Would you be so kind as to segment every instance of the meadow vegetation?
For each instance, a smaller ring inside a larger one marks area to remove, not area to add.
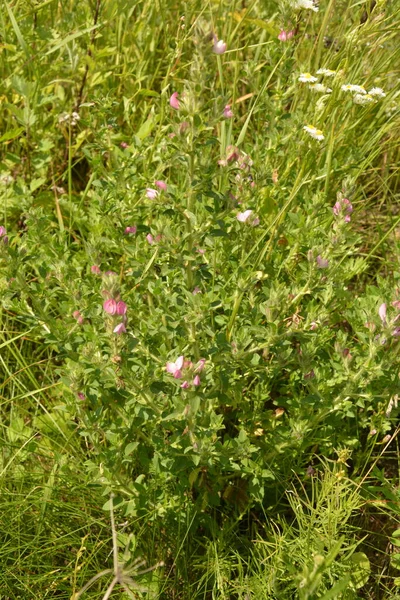
[[[398,447],[400,319],[400,144],[400,3],[395,0],[211,0],[206,2],[162,0],[3,0],[0,15],[0,403],[0,600],[142,598],[164,600],[387,600],[400,598],[400,500]]]

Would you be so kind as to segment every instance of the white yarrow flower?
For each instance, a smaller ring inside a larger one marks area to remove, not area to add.
[[[315,12],[318,12],[318,8],[319,7],[314,4],[313,0],[296,0],[293,5],[293,8],[298,9],[304,9],[311,10]]]
[[[346,84],[341,86],[341,90],[348,92],[346,91],[353,92],[359,94],[365,94],[367,93],[364,87],[362,86],[351,84]]]
[[[309,135],[315,139],[320,141],[324,140],[324,136],[322,132],[322,131],[311,125],[307,125],[302,128],[309,134]]]
[[[384,98],[386,95],[383,90],[384,89],[377,87],[373,87],[368,93],[369,95],[381,98]]]
[[[309,88],[313,91],[323,93],[328,93],[328,94],[332,92],[332,89],[322,84],[318,83],[313,83],[315,84],[310,84]]]
[[[317,70],[317,75],[322,75],[327,77],[331,77],[335,75],[336,73],[336,71],[324,68],[322,68]]]
[[[356,94],[353,98],[354,103],[361,105],[366,105],[372,102],[374,102],[375,99],[369,94]]]
[[[307,72],[305,73],[301,73],[298,79],[300,82],[309,83],[313,83],[317,82],[317,78],[316,77],[311,75],[311,74]]]

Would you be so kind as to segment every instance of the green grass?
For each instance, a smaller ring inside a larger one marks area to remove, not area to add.
[[[398,429],[399,201],[399,27],[400,7],[396,1],[360,2],[321,0],[318,10],[295,10],[290,2],[235,1],[197,2],[98,0],[3,1],[0,21],[0,228],[0,269],[0,599],[156,598],[160,600],[357,600],[389,600],[400,597]],[[348,83],[385,90],[364,107],[341,87]],[[319,93],[298,80],[301,73],[333,69],[337,75],[318,79],[333,92]],[[113,333],[124,316],[107,312],[102,303],[109,298],[127,303],[126,333]],[[165,367],[181,356],[186,360],[176,378]],[[213,53],[213,34],[228,45],[224,54]],[[315,140],[303,129],[308,124],[322,131],[324,140]],[[290,40],[278,40],[280,29],[295,32]],[[172,93],[178,92],[179,111],[169,105]],[[245,223],[236,218],[247,210],[253,211]],[[228,104],[234,117],[222,116]]]

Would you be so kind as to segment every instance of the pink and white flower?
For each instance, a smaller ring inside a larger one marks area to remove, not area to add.
[[[184,356],[182,355],[183,356],[179,356],[175,362],[167,362],[166,365],[166,371],[171,374],[177,379],[181,379],[182,377],[182,370],[184,362]]]
[[[180,103],[178,97],[179,96],[178,92],[174,92],[171,96],[169,100],[170,106],[176,110],[179,110],[180,108]]]

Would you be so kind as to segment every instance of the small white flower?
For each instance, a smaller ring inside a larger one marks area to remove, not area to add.
[[[314,83],[316,84],[310,84],[309,88],[313,91],[323,93],[328,93],[328,94],[332,92],[332,89],[324,85],[319,83]]]
[[[353,98],[354,103],[361,105],[366,105],[372,102],[374,102],[375,99],[369,94],[364,94],[366,95],[360,94],[356,94]]]
[[[296,0],[293,5],[294,10],[295,9],[304,9],[311,10],[315,12],[318,12],[318,8],[319,7],[314,4],[313,0]]]
[[[380,98],[384,98],[386,95],[383,90],[383,89],[378,87],[374,87],[368,92],[370,96],[375,96]]]
[[[336,71],[324,68],[322,68],[317,70],[317,75],[322,75],[327,77],[331,77],[335,75],[336,73]]]
[[[324,136],[322,132],[322,131],[311,125],[307,125],[302,128],[309,134],[309,135],[315,139],[320,141],[324,140]]]
[[[359,94],[365,94],[367,93],[364,87],[362,86],[351,84],[346,84],[341,86],[341,90],[343,91],[347,91],[352,92]]]
[[[301,73],[298,79],[300,82],[309,83],[313,83],[317,82],[317,78],[316,77],[311,75],[311,74],[307,72],[305,73]]]

